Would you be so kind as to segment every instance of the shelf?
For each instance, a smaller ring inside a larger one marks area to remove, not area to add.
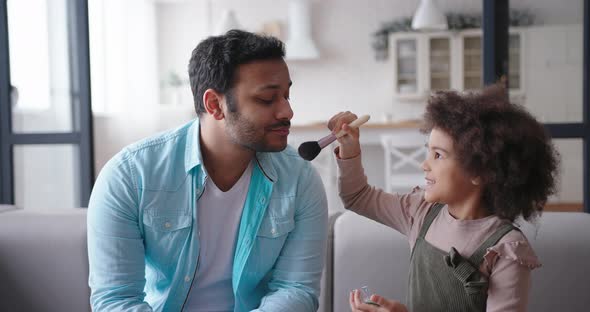
[[[450,73],[450,69],[451,67],[449,63],[431,63],[430,70],[430,72],[439,73]]]
[[[450,73],[448,72],[431,72],[431,78],[442,79],[450,79]]]
[[[478,56],[482,55],[482,51],[480,50],[464,50],[463,54],[466,56]]]
[[[397,78],[399,80],[416,80],[417,76],[416,74],[402,74],[398,73]]]
[[[435,51],[431,51],[430,54],[431,57],[449,57],[450,55],[450,53],[446,51],[445,52]]]
[[[464,77],[480,77],[482,74],[482,72],[480,71],[468,71],[463,73]]]

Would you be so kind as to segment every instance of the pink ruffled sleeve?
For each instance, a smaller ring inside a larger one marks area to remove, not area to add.
[[[520,240],[518,241],[514,241],[501,243],[489,248],[484,256],[484,263],[489,271],[492,267],[493,268],[498,259],[503,259],[516,262],[531,269],[531,270],[542,266],[528,241],[524,240]]]
[[[489,274],[489,285],[487,305],[487,311],[527,311],[528,300],[531,281],[531,271],[541,265],[534,251],[524,236],[520,232],[512,231],[516,234],[506,236],[521,236],[516,240],[502,241],[498,244],[488,249],[484,257],[483,270]]]

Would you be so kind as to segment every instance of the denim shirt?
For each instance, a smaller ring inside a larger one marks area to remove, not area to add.
[[[194,274],[199,264],[199,232],[197,218],[197,200],[202,192],[207,178],[202,161],[199,143],[199,121],[196,119],[176,129],[139,142],[125,148],[108,162],[101,171],[92,192],[88,209],[88,243],[90,299],[94,311],[182,311],[192,283],[199,283]],[[307,161],[302,160],[292,148],[288,147],[285,151],[274,153],[257,153],[239,227],[233,264],[232,286],[235,297],[234,311],[316,311],[318,307],[319,286],[325,257],[327,234],[327,202],[323,185],[318,174]]]

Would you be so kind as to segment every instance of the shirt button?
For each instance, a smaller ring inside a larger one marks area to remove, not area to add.
[[[273,235],[277,233],[276,229],[274,227],[273,229],[272,227],[271,232]]]
[[[191,278],[190,280],[190,276],[185,276],[184,280],[186,281],[184,282],[190,282]]]
[[[266,200],[264,197],[260,197],[259,199],[259,203],[262,204],[264,204]]]
[[[165,228],[170,228],[171,227],[171,223],[169,222],[167,222],[164,224]]]

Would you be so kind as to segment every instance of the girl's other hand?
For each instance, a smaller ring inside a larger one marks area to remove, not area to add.
[[[342,130],[346,132],[346,134],[338,139],[340,146],[335,149],[336,153],[340,159],[347,159],[357,157],[361,152],[359,138],[359,128],[351,128],[347,125],[358,118],[356,114],[347,111],[345,112],[341,112],[333,116],[328,123],[328,128],[333,132],[331,133],[336,134]]]
[[[408,312],[407,308],[402,304],[398,301],[390,300],[378,295],[372,295],[370,300],[380,305],[379,306],[368,304],[363,302],[360,296],[360,290],[354,290],[350,293],[349,300],[350,306],[352,312]]]

